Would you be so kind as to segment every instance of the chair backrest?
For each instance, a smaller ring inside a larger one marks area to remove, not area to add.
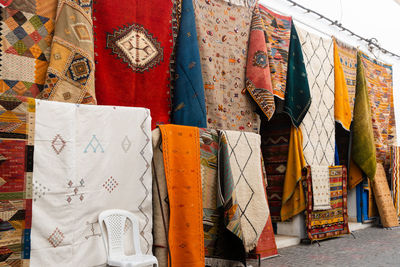
[[[100,213],[99,218],[100,230],[101,228],[103,242],[109,257],[125,255],[124,250],[124,243],[125,225],[128,218],[132,222],[132,237],[136,256],[137,255],[143,255],[140,247],[139,224],[134,214],[124,210],[113,209],[111,210],[107,210]],[[108,241],[107,243],[106,232],[108,237]]]

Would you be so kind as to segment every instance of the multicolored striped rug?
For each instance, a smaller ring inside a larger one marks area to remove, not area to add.
[[[312,177],[311,168],[307,166],[306,177],[303,177],[305,181],[307,194],[306,225],[306,229],[308,237],[311,241],[335,237],[350,233],[348,225],[347,202],[347,187],[346,183],[347,179],[347,171],[345,167],[340,165],[338,166],[330,166],[329,169],[330,182],[331,200],[331,210],[313,211]]]

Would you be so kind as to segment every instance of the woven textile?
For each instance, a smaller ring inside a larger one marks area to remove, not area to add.
[[[291,128],[290,135],[289,150],[287,160],[287,167],[284,180],[282,199],[281,218],[283,222],[293,217],[301,212],[306,208],[306,204],[304,191],[300,182],[302,177],[302,170],[306,165],[303,153],[302,145],[303,141],[301,129],[293,126]]]
[[[390,161],[391,165],[390,167],[391,173],[391,182],[392,196],[396,211],[397,216],[400,217],[400,147],[396,146],[392,146],[391,149],[391,157]]]
[[[290,42],[288,63],[287,76],[287,81],[285,95],[284,112],[288,114],[294,126],[299,127],[305,116],[311,104],[311,97],[306,68],[303,56],[302,47],[294,24],[292,22],[290,37]]]
[[[213,129],[219,129],[236,130],[258,132],[260,122],[259,117],[255,112],[257,106],[251,98],[246,92],[245,83],[245,71],[246,67],[248,42],[249,38],[252,13],[252,8],[241,6],[232,5],[222,0],[195,0],[194,5],[201,64],[205,93],[207,116],[207,127]]]
[[[258,254],[260,255],[261,259],[269,258],[270,257],[277,256],[278,254],[272,223],[271,218],[269,217],[266,225],[262,232],[257,244],[256,248],[254,249],[253,253]]]
[[[341,63],[339,54],[338,47],[336,40],[334,38],[333,42],[334,46],[334,65],[335,93],[335,101],[334,99],[335,107],[334,113],[335,115],[335,121],[341,124],[341,125],[345,130],[350,131],[350,126],[352,119],[350,108],[348,92],[345,74]]]
[[[328,210],[331,208],[330,201],[330,185],[329,166],[311,166],[312,187],[313,201],[313,211],[324,210]]]
[[[47,71],[45,85],[43,90],[38,96],[38,98],[64,102],[91,104],[96,104],[94,81],[95,66],[94,65],[94,44],[92,14],[92,1],[82,1],[58,0],[57,16],[55,23],[55,30],[51,52],[50,64]]]
[[[96,69],[95,77],[96,95],[98,104],[128,106],[145,107],[151,109],[152,121],[152,129],[155,125],[168,123],[170,107],[170,60],[173,43],[173,1],[150,1],[144,0],[136,1],[134,5],[128,0],[120,0],[117,4],[112,1],[93,1],[94,17],[95,51]]]
[[[290,41],[290,36],[292,20],[291,17],[283,16],[275,13],[260,4],[260,11],[266,30],[268,41],[267,43],[269,60],[273,87],[274,95],[281,99],[285,99],[286,81],[286,75],[288,60],[288,56]]]
[[[1,43],[0,52],[0,94],[15,95],[34,97],[42,91],[45,83],[46,72],[50,58],[50,48],[52,41],[54,30],[54,20],[56,12],[57,0],[13,0],[8,6],[0,10],[1,23],[0,34]]]
[[[290,118],[285,114],[276,114],[267,124],[263,121],[261,129],[261,135],[262,141],[261,146],[266,172],[268,184],[267,189],[267,194],[271,217],[272,222],[276,222],[281,221],[281,217],[282,197],[286,171],[288,156],[291,125]]]
[[[246,72],[246,86],[247,90],[253,98],[269,121],[275,112],[275,104],[273,91],[272,87],[268,56],[265,36],[264,32],[265,30],[258,6],[256,7],[253,12],[248,52]]]
[[[357,51],[356,49],[345,44],[335,39],[336,46],[340,61],[344,74],[346,82],[351,114],[353,115],[354,104],[355,100],[356,88],[357,63]]]
[[[176,55],[176,76],[174,88],[172,115],[172,123],[191,126],[203,127],[207,127],[206,116],[206,112],[204,91],[197,38],[197,34],[192,0],[182,0],[182,10]]]
[[[219,140],[218,134],[216,130],[199,129],[200,134],[200,164],[202,184],[203,214],[204,243],[205,249],[205,256],[211,256],[215,255],[214,249],[215,249],[218,236],[218,228],[221,221],[222,215],[218,207],[219,203],[218,198],[219,185],[218,176],[218,162]]]
[[[330,196],[331,209],[322,211],[313,211],[312,176],[310,166],[307,169],[305,180],[307,195],[306,224],[306,229],[308,237],[311,241],[335,237],[350,233],[348,226],[347,201],[347,188],[346,186],[347,174],[345,166],[329,166]]]
[[[153,159],[152,169],[153,177],[153,232],[154,254],[157,258],[160,267],[164,267],[168,266],[168,240],[169,218],[169,211],[168,194],[163,159],[163,155],[161,141],[161,133],[159,128],[157,128],[152,131]]]
[[[303,134],[303,146],[305,159],[308,165],[324,165],[328,166],[334,164],[335,138],[334,103],[334,83],[333,60],[333,43],[331,39],[325,39],[305,31],[298,27],[298,32],[302,46],[304,58],[306,66],[312,101],[311,105],[307,114],[304,118],[301,127]]]
[[[388,170],[390,157],[390,146],[396,143],[396,130],[393,99],[393,87],[392,66],[383,63],[369,57],[365,53],[360,53],[362,62],[364,66],[368,90],[369,99],[371,107],[372,123],[376,148],[376,157],[377,161],[383,164],[386,170]]]
[[[394,205],[392,199],[384,168],[382,164],[378,163],[375,177],[372,182],[372,186],[374,197],[376,201],[376,204],[378,208],[379,214],[383,227],[394,227],[399,226],[397,213]]]
[[[276,245],[274,233],[271,218],[269,212],[268,213],[268,220],[261,234],[256,247],[252,253],[260,255],[261,259],[270,257],[278,255],[277,247]],[[265,182],[265,176],[264,179],[264,188],[266,187]],[[261,164],[265,164],[262,161]],[[262,175],[265,175],[264,171]],[[266,190],[265,193],[266,195]],[[268,200],[267,203],[268,205]]]
[[[35,151],[34,158],[32,234],[31,266],[96,266],[106,263],[106,255],[98,222],[98,214],[105,209],[123,209],[134,213],[139,222],[140,242],[143,253],[152,254],[152,222],[151,161],[152,157],[151,136],[151,118],[148,109],[89,105],[79,105],[49,101],[36,100]],[[131,227],[127,224],[127,236],[131,233]],[[128,254],[134,249],[131,245]]]
[[[371,115],[371,109],[368,94],[364,69],[364,67],[362,63],[360,53],[357,56],[357,72],[356,95],[353,117],[352,136],[352,140],[351,157],[355,164],[366,174],[368,178],[373,179],[376,171],[376,153]],[[360,181],[348,181],[351,185],[355,185]],[[350,177],[350,179],[356,178],[360,176]]]
[[[1,125],[0,132],[0,226],[0,261],[7,266],[29,266],[31,239],[30,240],[32,205],[32,183],[34,136],[35,100],[31,98],[8,96],[0,96],[0,121]]]
[[[242,233],[242,238],[246,253],[253,249],[257,244],[259,238],[268,220],[269,210],[263,185],[263,181],[261,165],[261,152],[260,148],[261,142],[259,134],[234,131],[222,131],[221,136],[227,141],[220,144],[227,146],[228,160],[225,164],[224,168],[230,168],[232,173],[234,187],[236,194],[239,212],[239,216]]]
[[[204,240],[202,218],[202,193],[201,184],[199,131],[198,128],[192,127],[172,125],[164,125],[160,127],[162,138],[162,144],[165,174],[167,185],[170,208],[168,240],[171,256],[171,260],[169,266],[182,266],[204,267]]]

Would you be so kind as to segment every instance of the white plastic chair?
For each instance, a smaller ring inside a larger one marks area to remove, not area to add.
[[[99,216],[99,222],[102,234],[103,241],[107,254],[107,264],[111,266],[134,267],[154,266],[158,267],[158,260],[152,255],[146,255],[142,253],[140,246],[139,226],[136,217],[131,213],[124,210],[112,209],[101,212]],[[135,255],[125,255],[124,248],[124,230],[127,219],[131,220],[133,232],[133,242],[135,251]],[[106,232],[108,236],[108,243],[106,236]]]

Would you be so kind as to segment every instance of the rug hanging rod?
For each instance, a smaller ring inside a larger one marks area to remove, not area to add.
[[[369,49],[375,48],[381,51],[385,54],[388,54],[394,57],[396,57],[400,59],[400,55],[398,55],[394,53],[387,50],[379,45],[377,39],[373,37],[373,38],[368,39],[357,34],[343,26],[343,25],[336,20],[334,21],[323,15],[311,9],[305,7],[299,4],[292,0],[285,0],[292,4],[292,6],[296,6],[302,9],[308,13],[312,13],[318,16],[319,18],[317,19],[323,19],[330,23],[330,25],[338,27],[340,31],[344,31],[349,33],[350,35],[355,37],[362,41],[366,42],[368,45]]]

